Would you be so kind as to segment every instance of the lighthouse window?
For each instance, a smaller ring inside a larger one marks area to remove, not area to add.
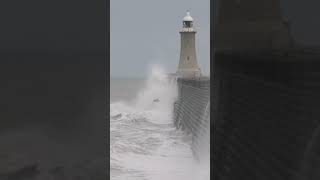
[[[183,24],[184,27],[187,28],[191,28],[192,26],[192,22],[190,21],[184,21]]]

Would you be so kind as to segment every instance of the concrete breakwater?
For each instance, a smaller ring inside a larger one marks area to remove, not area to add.
[[[192,147],[195,157],[199,159],[204,158],[209,158],[205,155],[209,155],[210,148],[210,83],[210,79],[206,77],[200,77],[202,78],[190,79],[186,79],[180,78],[177,80],[178,90],[178,98],[174,105],[174,123],[176,127],[185,131],[192,135]]]
[[[213,177],[217,180],[224,179],[257,179],[272,180],[281,179],[308,180],[319,179],[320,150],[319,145],[320,139],[319,132],[320,102],[319,89],[320,91],[319,55],[309,53],[289,52],[283,55],[270,53],[262,54],[231,53],[233,54],[215,53],[213,88],[213,116],[211,132],[212,136],[212,152],[211,156],[214,167]]]

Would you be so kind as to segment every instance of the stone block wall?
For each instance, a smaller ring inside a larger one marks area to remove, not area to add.
[[[240,54],[216,54],[214,65],[214,76],[212,88],[213,98],[213,114],[211,133],[212,150],[211,159],[214,171],[212,176],[217,180],[223,179],[228,180],[251,179],[272,180],[301,179],[317,179],[308,175],[314,173],[317,165],[319,173],[320,141],[318,129],[320,116],[319,110],[320,104],[320,78],[318,57],[312,55],[308,56],[296,54],[280,56],[263,54],[255,56]]]
[[[209,154],[209,150],[210,138],[209,139],[210,131],[210,78],[198,78],[196,79],[178,79],[178,99],[175,103],[174,108],[174,118],[176,127],[182,129],[188,133],[192,134],[192,147],[195,157],[199,159]]]

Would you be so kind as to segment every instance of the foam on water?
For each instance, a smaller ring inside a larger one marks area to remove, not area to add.
[[[176,130],[173,124],[172,116],[173,112],[173,103],[177,96],[177,89],[175,81],[171,81],[167,78],[165,70],[159,66],[153,66],[150,77],[146,82],[145,86],[133,102],[118,102],[111,104],[110,115],[110,121],[111,135],[110,139],[111,167],[111,180],[161,180],[165,179],[170,180],[205,180],[209,179],[209,173],[208,169],[201,166],[193,157],[191,147],[191,137],[187,136],[184,132]],[[154,103],[153,99],[160,99]]]

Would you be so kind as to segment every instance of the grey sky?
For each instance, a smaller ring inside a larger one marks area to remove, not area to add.
[[[210,45],[210,16],[209,0],[111,0],[111,30],[111,76],[116,76],[129,77],[127,76],[139,77],[144,76],[148,70],[148,65],[155,63],[163,64],[170,72],[175,72],[178,63],[180,50],[180,37],[178,32],[181,27],[181,21],[185,14],[187,9],[190,9],[192,15],[195,20],[195,24],[197,31],[197,55],[200,66],[205,73],[209,73],[209,67],[210,63],[209,59],[210,55],[209,49]],[[318,19],[320,12],[318,9],[320,5],[320,0],[311,0],[302,2],[301,0],[281,0],[284,15],[288,18],[291,24],[291,31],[296,41],[308,45],[320,45],[320,37],[317,33],[320,32],[320,22]],[[216,0],[214,0],[210,3],[216,4]]]
[[[320,38],[319,34],[320,30],[320,23],[319,19],[320,13],[319,9],[320,5],[320,0],[310,0],[306,1],[296,0],[281,0],[282,10],[283,8],[283,14],[289,19],[291,28],[292,34],[297,42],[307,45],[312,46],[320,46]]]
[[[209,74],[210,56],[210,0],[111,0],[110,4],[111,14],[110,31],[111,43],[110,41],[111,59],[110,68],[112,77],[142,77],[146,75],[151,64],[161,64],[170,72],[175,72],[179,61],[180,45],[180,36],[179,31],[182,26],[182,19],[186,14],[186,10],[190,10],[191,15],[194,19],[195,28],[198,31],[196,35],[197,57],[202,70],[205,74]]]

